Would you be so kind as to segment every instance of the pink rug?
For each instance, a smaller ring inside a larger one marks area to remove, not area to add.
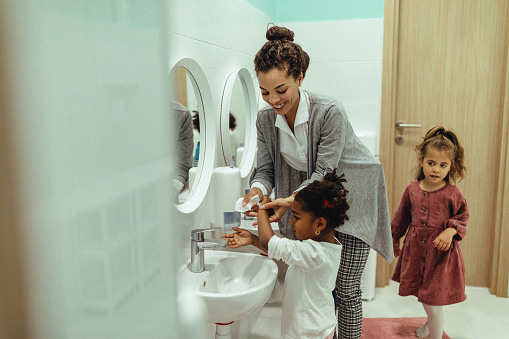
[[[361,339],[413,339],[417,338],[415,335],[415,330],[423,325],[426,321],[426,317],[410,317],[406,318],[363,318]],[[450,339],[450,337],[444,332],[442,339]]]

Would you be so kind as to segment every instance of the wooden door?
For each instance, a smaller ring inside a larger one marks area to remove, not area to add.
[[[466,178],[457,185],[466,197],[471,215],[466,238],[460,242],[467,270],[466,285],[489,286],[493,293],[507,296],[508,260],[508,235],[509,215],[508,210],[509,191],[506,187],[506,167],[509,111],[508,76],[509,2],[505,0],[411,0],[385,0],[383,87],[380,159],[386,172],[390,210],[392,215],[407,184],[412,180],[417,164],[417,159],[414,148],[431,127],[441,125],[455,132],[465,150]],[[383,286],[387,284],[395,264],[389,266],[380,259],[377,271],[377,286]],[[422,128],[395,128],[398,121],[410,124],[421,124]],[[404,139],[400,145],[394,141],[399,135]]]

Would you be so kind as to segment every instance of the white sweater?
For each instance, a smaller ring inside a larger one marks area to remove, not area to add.
[[[335,308],[332,293],[335,287],[336,278],[339,267],[341,254],[341,245],[310,240],[300,241],[272,236],[268,244],[268,254],[270,258],[285,261],[289,266],[285,279],[282,309],[282,338],[308,339],[326,338],[334,329],[336,325]]]

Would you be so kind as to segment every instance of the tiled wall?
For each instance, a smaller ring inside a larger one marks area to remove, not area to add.
[[[11,321],[9,325],[25,331],[5,335],[3,318],[0,327],[0,338],[28,337],[45,339],[76,338],[169,338],[178,329],[173,256],[172,210],[168,208],[169,182],[172,154],[168,140],[171,136],[169,115],[162,97],[165,85],[161,77],[162,53],[159,25],[160,17],[158,1],[137,2],[127,1],[20,1],[0,3],[1,55],[0,59],[2,90],[1,110],[2,122],[8,121],[8,134],[2,132],[2,145],[11,148],[8,159],[3,152],[1,162],[14,166],[16,175],[1,178],[10,183],[15,194],[7,195],[1,183],[0,196],[17,204],[11,211],[20,215],[16,222],[0,229],[0,239],[17,230],[13,245],[18,251],[0,251],[2,276],[13,276],[12,263],[18,263],[23,274],[14,278],[19,294],[2,287],[0,291],[0,314],[19,315],[19,321]],[[15,305],[4,304],[4,295],[9,293],[18,297]]]
[[[290,28],[295,34],[295,42],[299,43],[310,56],[310,66],[301,88],[335,97],[344,104],[351,124],[357,134],[372,133],[378,137],[374,153],[378,154],[379,146],[381,99],[383,40],[383,19],[365,19],[359,20],[328,22],[282,23],[280,25]]]

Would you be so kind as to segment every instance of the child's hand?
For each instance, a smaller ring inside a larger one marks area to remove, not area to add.
[[[227,244],[229,248],[236,248],[253,244],[252,234],[248,231],[240,228],[234,227],[232,227],[233,230],[237,232],[237,233],[226,234],[222,236],[226,241],[227,239]]]
[[[394,239],[393,237],[393,249],[395,257],[399,257],[400,255],[400,240],[398,239]]]
[[[453,236],[457,233],[456,229],[452,228],[447,228],[439,234],[434,240],[433,243],[434,247],[440,250],[445,251],[449,250],[452,242]]]

